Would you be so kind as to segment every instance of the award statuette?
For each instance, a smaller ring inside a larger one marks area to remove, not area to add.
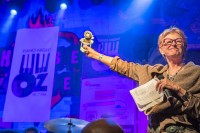
[[[82,38],[80,39],[81,45],[80,50],[81,52],[85,52],[84,48],[83,50],[83,45],[87,45],[91,47],[91,45],[92,45],[94,41],[93,40],[94,38],[91,32],[89,31],[85,31],[84,34],[84,38]]]

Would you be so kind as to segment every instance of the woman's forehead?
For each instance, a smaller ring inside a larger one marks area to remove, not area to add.
[[[168,34],[163,38],[170,38],[174,39],[175,38],[181,38],[181,37],[178,33],[174,32]]]

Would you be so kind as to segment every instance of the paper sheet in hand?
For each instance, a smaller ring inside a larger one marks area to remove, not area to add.
[[[158,91],[156,91],[156,85],[158,81],[158,79],[153,79],[148,82],[142,85],[131,90],[130,91],[131,94],[133,98],[136,103],[137,106],[140,111],[143,111],[163,101],[163,93],[158,93]]]

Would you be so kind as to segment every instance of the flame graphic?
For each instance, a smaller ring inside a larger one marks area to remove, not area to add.
[[[28,19],[28,27],[31,28],[36,28],[49,27],[53,27],[54,26],[53,21],[53,16],[51,16],[43,15],[42,11],[40,8],[36,17],[33,15],[31,17],[29,21]]]

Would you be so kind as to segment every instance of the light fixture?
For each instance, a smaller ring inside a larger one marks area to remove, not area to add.
[[[65,3],[61,3],[60,6],[61,9],[63,10],[67,9],[67,4]]]
[[[30,8],[28,7],[29,5],[24,3],[26,3],[26,0],[11,0],[7,2],[9,5],[10,10],[10,14],[14,16],[16,15],[21,17],[25,15],[27,12],[27,10]]]
[[[11,9],[10,12],[10,14],[14,16],[17,15],[17,11],[15,9]]]
[[[48,12],[53,13],[59,11],[60,9],[64,10],[68,8],[69,6],[73,4],[73,0],[45,0],[45,8]]]

